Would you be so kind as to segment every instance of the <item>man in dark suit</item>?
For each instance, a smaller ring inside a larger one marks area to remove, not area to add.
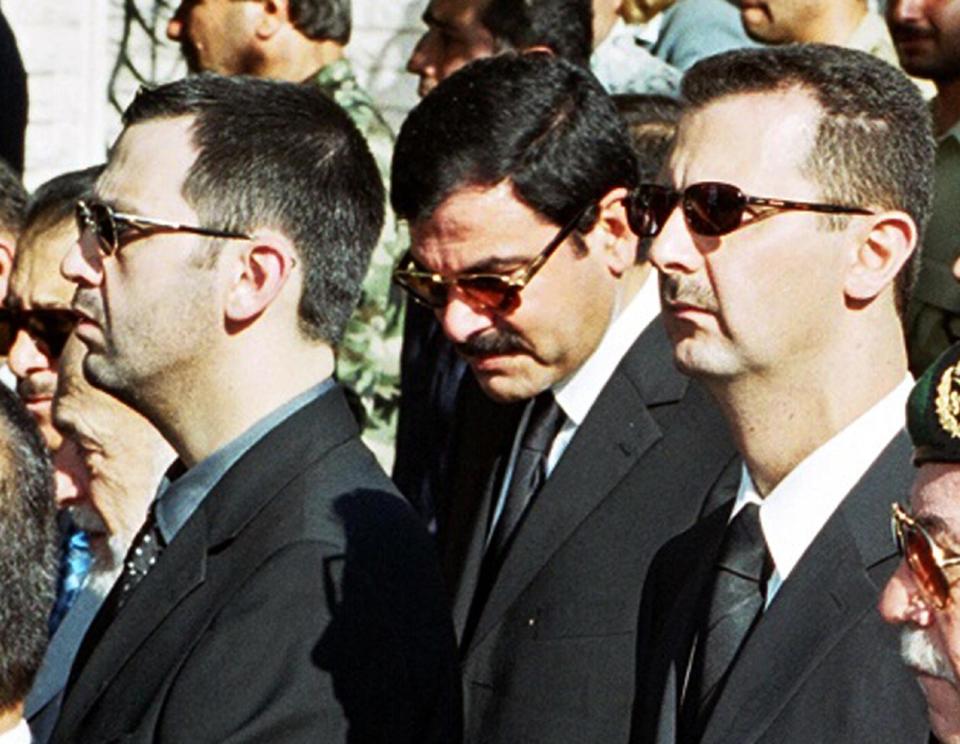
[[[91,200],[77,204],[82,238],[64,260],[63,272],[76,283],[77,336],[88,346],[83,368],[88,378],[144,414],[165,436],[180,456],[125,558],[123,572],[89,629],[74,663],[53,741],[246,741],[457,742],[460,728],[454,640],[429,537],[364,447],[342,391],[332,380],[335,346],[354,305],[383,217],[383,193],[376,166],[359,132],[339,108],[314,87],[260,80],[199,76],[140,93],[125,114],[125,126]]]
[[[412,252],[395,276],[419,299],[432,305],[445,333],[471,367],[458,402],[453,484],[437,508],[438,537],[463,658],[467,740],[474,742],[624,742],[628,740],[637,608],[646,567],[657,546],[700,516],[711,485],[734,454],[721,418],[704,393],[673,369],[649,266],[637,260],[637,238],[629,227],[625,200],[638,172],[629,137],[610,99],[588,73],[568,62],[543,53],[478,60],[444,81],[419,104],[402,127],[394,157],[393,206],[411,224]]]
[[[864,53],[834,47],[811,45],[731,52],[700,62],[684,78],[685,111],[662,185],[639,186],[636,220],[653,239],[649,256],[659,272],[663,315],[679,366],[704,382],[724,410],[742,458],[741,472],[727,484],[737,494],[733,502],[667,544],[657,555],[649,574],[642,605],[633,742],[748,743],[926,741],[927,729],[917,688],[897,659],[896,639],[874,610],[879,591],[898,562],[888,529],[890,495],[906,490],[912,478],[903,407],[910,389],[901,319],[911,257],[929,210],[933,144],[928,113],[916,89],[900,72]]]

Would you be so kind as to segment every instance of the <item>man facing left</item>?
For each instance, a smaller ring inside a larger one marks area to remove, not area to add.
[[[342,389],[333,382],[334,350],[360,293],[360,284],[382,223],[384,194],[375,164],[359,132],[339,108],[314,87],[261,80],[200,76],[140,93],[123,117],[125,126],[91,200],[77,205],[82,238],[64,260],[63,272],[76,283],[77,334],[88,348],[83,367],[88,378],[146,416],[175,448],[181,474],[158,496],[128,553],[123,573],[90,627],[74,663],[53,741],[286,742],[456,742],[460,739],[454,642],[430,539],[361,442]]]

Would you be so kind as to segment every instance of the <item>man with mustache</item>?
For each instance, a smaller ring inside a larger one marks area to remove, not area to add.
[[[959,595],[956,588],[960,548],[960,405],[960,345],[954,345],[930,366],[914,387],[908,403],[907,416],[908,429],[913,445],[913,461],[917,469],[908,507],[894,505],[893,522],[899,548],[905,559],[887,584],[879,604],[881,615],[888,622],[901,628],[901,657],[915,674],[926,699],[930,723],[937,739],[944,744],[957,744],[960,740],[960,624]]]
[[[712,507],[706,496],[733,454],[721,417],[702,390],[672,368],[649,264],[638,256],[638,242],[628,223],[627,202],[638,171],[629,136],[612,101],[589,72],[551,54],[507,54],[471,63],[438,85],[412,112],[400,131],[394,159],[392,202],[399,215],[410,221],[412,248],[395,275],[416,300],[431,306],[446,336],[470,366],[456,413],[452,483],[437,506],[437,535],[458,631],[463,668],[467,741],[491,743],[627,742],[637,609],[647,564],[657,547]]]
[[[58,380],[52,421],[64,439],[55,457],[58,509],[68,510],[73,522],[86,533],[94,560],[82,590],[51,638],[44,660],[25,703],[25,712],[35,744],[44,744],[49,738],[55,724],[72,662],[85,632],[122,568],[123,556],[144,518],[165,470],[175,457],[171,447],[145,418],[115,398],[95,388],[84,379],[82,365],[85,348],[77,338],[70,337],[59,359]]]
[[[936,161],[934,207],[920,256],[919,271],[907,314],[907,336],[911,370],[917,376],[960,336],[960,290],[950,270],[960,255],[960,211],[955,207],[960,201],[960,0],[890,0],[887,5],[887,19],[897,50],[902,68],[912,76],[932,80],[938,93],[932,102],[935,135],[938,141]]]
[[[643,592],[633,744],[748,742],[760,744],[924,742],[928,733],[918,690],[896,657],[896,641],[873,609],[881,588],[897,566],[897,554],[886,538],[890,497],[911,482],[903,408],[912,383],[907,370],[901,315],[909,285],[911,259],[929,210],[934,145],[924,101],[908,77],[869,54],[835,46],[810,44],[735,51],[703,60],[687,72],[682,87],[687,104],[660,184],[643,184],[637,189],[635,222],[652,241],[648,254],[660,277],[662,313],[678,367],[704,383],[723,410],[742,459],[732,501],[665,545],[656,555]]]

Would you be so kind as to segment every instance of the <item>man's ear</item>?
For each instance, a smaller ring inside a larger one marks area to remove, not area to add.
[[[282,28],[289,23],[289,9],[288,0],[260,0],[257,19],[254,25],[254,32],[258,40],[262,41],[270,39]]]
[[[852,255],[844,287],[847,297],[853,300],[865,302],[877,297],[894,279],[901,269],[909,260],[916,246],[918,231],[913,219],[902,211],[886,211],[869,217],[869,226]]]
[[[627,195],[626,188],[618,187],[607,193],[598,203],[599,215],[591,235],[591,249],[599,248],[603,250],[611,273],[619,277],[636,263],[637,256],[638,238],[630,229],[624,204],[624,199]]]
[[[224,310],[227,320],[232,324],[245,325],[259,317],[279,296],[290,276],[296,263],[294,247],[284,235],[267,230],[258,232],[229,265],[230,281],[227,291]]]
[[[15,251],[15,242],[13,238],[5,234],[0,236],[0,303],[6,295],[11,275]]]

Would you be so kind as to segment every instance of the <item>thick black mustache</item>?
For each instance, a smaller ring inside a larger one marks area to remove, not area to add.
[[[496,330],[469,339],[456,345],[456,350],[463,356],[468,357],[505,354],[517,352],[529,351],[525,341],[517,334],[508,330]]]
[[[891,24],[890,29],[891,35],[895,41],[908,41],[916,39],[930,39],[935,37],[935,32],[931,29],[909,24]]]

